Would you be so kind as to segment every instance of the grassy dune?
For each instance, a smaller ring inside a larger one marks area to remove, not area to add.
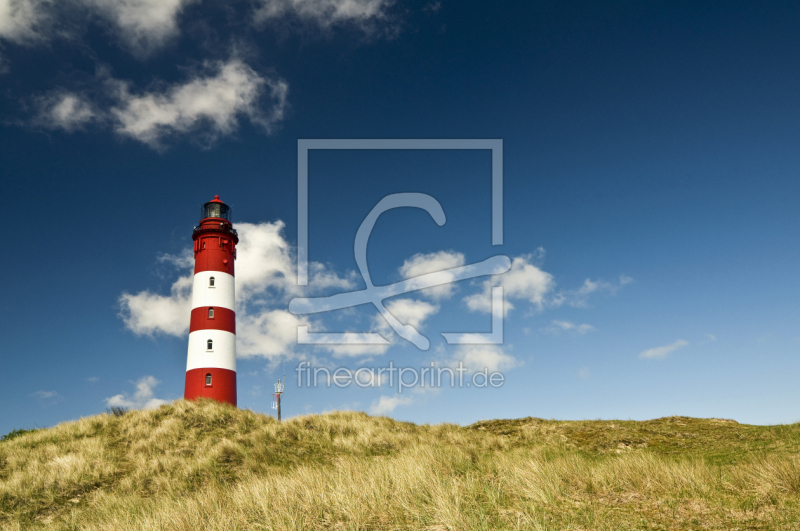
[[[766,427],[741,425],[731,421],[674,417],[644,422],[596,421],[567,422],[532,419],[486,421],[464,428],[454,425],[416,425],[350,411],[297,417],[280,424],[266,416],[213,403],[180,401],[156,410],[130,412],[120,417],[99,415],[0,441],[0,525],[3,529],[44,528],[67,529],[215,530],[418,529],[441,530],[486,529],[609,530],[632,529],[800,529],[800,424]]]

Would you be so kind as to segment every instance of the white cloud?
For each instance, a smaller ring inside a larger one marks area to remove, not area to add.
[[[582,335],[595,330],[594,326],[587,324],[582,324],[578,325],[569,321],[553,320],[547,331],[557,333],[563,331],[572,331]]]
[[[454,275],[444,270],[464,266],[465,262],[464,254],[452,251],[440,251],[435,253],[423,254],[417,254],[405,261],[399,269],[400,274],[407,279],[430,273],[436,272],[441,279],[446,282],[452,282]],[[451,297],[457,287],[455,283],[448,283],[421,290],[420,294],[428,296],[434,299],[446,299]]]
[[[413,327],[419,329],[425,320],[438,312],[439,306],[424,301],[420,301],[408,298],[390,300],[385,306],[386,308],[399,322]],[[388,323],[383,316],[379,314],[376,317],[381,331],[389,332],[392,330]]]
[[[49,129],[62,129],[68,132],[83,128],[86,124],[98,118],[98,114],[91,103],[82,95],[66,91],[57,91],[57,92],[38,98],[36,103],[39,111],[33,123]]]
[[[370,413],[374,415],[386,415],[394,411],[398,406],[409,405],[414,401],[413,397],[407,396],[396,395],[394,396],[382,396],[377,400],[373,402],[370,408]]]
[[[579,378],[584,379],[588,379],[591,375],[588,367],[581,367],[583,368],[579,369],[578,374]]]
[[[170,296],[166,296],[146,290],[135,294],[125,292],[120,296],[119,301],[121,308],[119,315],[123,320],[127,328],[137,335],[146,335],[163,334],[177,336],[184,336],[188,331],[191,312],[191,293],[193,280],[191,276],[181,277],[172,284]]]
[[[239,243],[237,247],[236,273],[237,295],[246,299],[274,287],[283,293],[293,294],[297,293],[295,257],[288,242],[283,237],[284,224],[281,220],[273,223],[252,224],[248,223],[236,223],[235,227],[239,235]]]
[[[309,291],[320,291],[332,288],[347,290],[355,287],[352,274],[346,278],[338,276],[324,265],[316,262],[309,263],[309,286],[305,288],[297,285],[296,275],[297,271],[295,252],[283,236],[285,225],[281,220],[271,223],[252,224],[248,223],[238,223],[234,225],[239,235],[240,242],[237,247],[236,276],[237,298],[246,301],[265,294],[270,289],[282,298],[299,295]]]
[[[297,341],[297,327],[302,324],[307,326],[308,322],[284,310],[263,311],[255,315],[237,315],[236,353],[239,358],[263,357],[273,360],[282,357],[291,357]]]
[[[648,349],[643,351],[639,354],[639,358],[648,359],[662,359],[672,352],[690,344],[684,340],[678,340],[671,344],[659,347]]]
[[[284,18],[288,16],[295,17],[303,21],[313,23],[322,28],[329,28],[336,25],[347,24],[354,25],[365,31],[373,31],[376,22],[388,20],[388,10],[393,4],[395,0],[260,0],[260,6],[256,11],[255,16],[256,22],[262,22]]]
[[[579,289],[555,292],[556,284],[553,275],[544,271],[532,262],[542,261],[545,251],[540,248],[534,253],[513,258],[509,272],[496,275],[482,283],[482,292],[471,295],[463,299],[470,310],[491,313],[491,287],[502,286],[504,290],[504,300],[503,311],[505,317],[515,306],[510,300],[514,299],[527,301],[539,311],[547,307],[558,307],[565,304],[576,307],[588,307],[587,301],[590,295],[601,292],[607,292],[614,295],[621,286],[634,282],[634,279],[626,275],[620,275],[619,283],[616,284],[601,280],[594,281],[587,278]]]
[[[263,127],[268,133],[283,119],[287,103],[288,85],[284,80],[262,77],[239,59],[233,58],[225,62],[215,62],[206,64],[206,75],[198,75],[183,84],[175,84],[165,90],[132,94],[128,83],[114,80],[108,82],[117,103],[111,108],[109,114],[115,123],[114,128],[116,133],[142,142],[154,148],[162,148],[164,139],[170,136],[193,133],[206,144],[211,144],[220,136],[233,134],[238,128],[240,116],[246,116],[252,122]],[[273,104],[272,108],[264,114],[258,103],[266,89]]]
[[[20,44],[30,44],[44,39],[50,22],[48,11],[52,3],[45,0],[0,0],[0,38]]]
[[[489,345],[466,344],[457,346],[452,357],[445,363],[450,366],[458,366],[460,363],[470,373],[486,370],[490,373],[494,372],[507,370],[522,365],[519,361],[512,356],[503,352],[502,348],[496,345]]]
[[[85,4],[96,11],[102,16],[114,24],[119,30],[119,35],[131,50],[140,54],[146,54],[161,46],[169,39],[178,33],[177,19],[184,7],[196,0],[80,0]]]
[[[530,263],[532,255],[523,255],[513,259],[509,271],[484,281],[482,292],[463,298],[470,310],[491,313],[491,288],[498,285],[503,286],[504,290],[504,317],[514,307],[510,299],[526,300],[539,309],[543,307],[546,301],[545,297],[553,290],[555,283],[553,276]]]
[[[172,286],[170,296],[165,296],[147,291],[131,294],[126,292],[121,295],[119,300],[121,307],[120,316],[128,329],[139,335],[152,335],[156,333],[178,336],[184,335],[188,330],[191,311],[191,294],[193,279],[190,275],[178,279]]]
[[[126,393],[116,395],[105,399],[107,407],[122,407],[132,409],[150,409],[159,407],[160,405],[168,403],[166,400],[155,398],[153,389],[161,382],[152,376],[145,376],[135,382],[136,390],[133,396],[130,396]]]

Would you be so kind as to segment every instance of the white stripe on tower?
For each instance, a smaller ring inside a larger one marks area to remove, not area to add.
[[[192,298],[192,309],[203,307],[222,307],[230,310],[235,311],[235,289],[234,276],[218,271],[201,271],[195,273],[193,281]],[[213,277],[213,286],[209,285]]]
[[[235,342],[235,335],[227,331],[208,329],[190,332],[187,365],[187,371],[202,368],[218,368],[236,371]],[[208,347],[208,341],[212,341],[210,350]]]

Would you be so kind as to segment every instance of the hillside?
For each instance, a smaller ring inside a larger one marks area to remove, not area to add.
[[[105,414],[19,435],[0,442],[0,525],[4,529],[221,529],[431,529],[575,529],[800,529],[800,425],[752,427],[725,420],[673,417],[649,421],[553,421],[534,419],[484,421],[464,428],[454,425],[416,425],[349,411],[297,417],[279,424],[271,417],[210,402],[177,402],[155,410],[130,412],[120,417]]]

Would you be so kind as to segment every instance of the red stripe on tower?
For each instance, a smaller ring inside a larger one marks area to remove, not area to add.
[[[237,405],[235,339],[235,300],[234,265],[238,236],[231,223],[231,209],[217,197],[202,206],[200,225],[193,231],[195,267],[192,297],[192,305],[184,398],[191,400],[204,397],[233,405]]]

